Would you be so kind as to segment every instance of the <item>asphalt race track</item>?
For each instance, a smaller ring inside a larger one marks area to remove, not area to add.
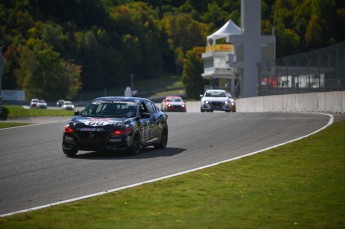
[[[64,121],[0,130],[0,215],[100,192],[192,169],[246,154],[297,138],[315,131],[326,125],[330,117],[325,115],[300,113],[234,113],[216,112],[212,113],[169,113],[169,137],[168,148],[164,150],[145,149],[139,156],[128,156],[123,154],[86,152],[80,151],[76,158],[66,158],[61,149],[61,143]]]

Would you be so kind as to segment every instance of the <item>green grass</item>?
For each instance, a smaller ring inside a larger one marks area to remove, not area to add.
[[[70,110],[60,110],[40,109],[25,109],[21,106],[4,105],[2,109],[3,109],[2,115],[6,115],[8,119],[9,118],[17,118],[34,117],[53,116],[72,116],[74,112]]]
[[[296,228],[345,228],[345,120],[336,123],[319,133],[304,139],[255,155],[176,177],[84,200],[2,218],[0,218],[0,228],[146,228]]]
[[[0,129],[5,128],[14,127],[18,126],[29,125],[33,123],[21,122],[0,122]]]
[[[166,95],[170,94],[178,89],[183,91],[183,86],[182,81],[180,76],[172,75],[166,75],[162,77],[143,80],[138,80],[134,79],[134,90],[137,90],[138,92],[137,96],[142,97],[148,97],[154,96],[158,93]],[[86,101],[94,99],[94,98],[106,95],[111,96],[124,96],[124,91],[128,85],[122,85],[120,86],[116,86],[111,88],[107,88],[102,90],[96,91],[80,92],[78,96],[72,100],[76,101]]]

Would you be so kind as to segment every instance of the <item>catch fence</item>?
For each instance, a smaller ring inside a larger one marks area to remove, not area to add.
[[[259,74],[258,85],[258,96],[288,94],[335,91],[345,91],[345,41],[344,41],[335,45],[324,48],[303,53],[289,56],[270,61],[261,62],[257,64]]]

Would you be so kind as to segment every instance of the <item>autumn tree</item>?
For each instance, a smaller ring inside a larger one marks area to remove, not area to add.
[[[65,98],[69,99],[76,95],[81,87],[80,74],[81,70],[79,66],[63,61],[58,53],[53,51],[50,47],[40,40],[36,40],[30,39],[26,46],[22,46],[20,52],[20,67],[14,72],[18,80],[18,85],[25,90],[27,98],[31,98],[35,97],[42,98],[52,101],[61,98]]]
[[[204,81],[201,75],[203,71],[203,61],[201,57],[201,53],[205,52],[205,48],[201,47],[196,47],[186,53],[186,57],[184,60],[183,66],[182,79],[186,92],[187,97],[191,99],[200,99],[200,94],[202,94],[204,90]]]
[[[189,14],[180,14],[178,15],[169,15],[163,18],[161,22],[163,32],[169,46],[169,48],[174,55],[175,65],[177,67],[176,72],[177,74],[181,74],[183,61],[187,50],[189,50],[196,46],[205,46],[205,39],[209,33],[207,25],[194,20]]]
[[[110,11],[110,15],[118,33],[121,34],[121,39],[117,45],[120,49],[125,61],[124,69],[124,73],[127,78],[132,74],[138,79],[154,78],[161,73],[163,65],[162,60],[162,47],[158,23],[155,13],[151,6],[142,2],[134,2],[132,3],[124,4],[114,7]]]
[[[0,4],[0,43],[6,58],[2,83],[4,89],[23,89],[31,86],[40,87],[25,80],[38,76],[36,73],[51,80],[53,76],[33,68],[45,69],[41,65],[51,63],[52,71],[58,76],[63,69],[71,69],[67,72],[79,73],[84,92],[126,86],[129,82],[132,73],[137,81],[155,77],[164,77],[165,73],[181,75],[184,66],[187,52],[198,46],[205,46],[207,36],[220,27],[229,19],[240,25],[241,0],[211,0],[139,0],[61,0],[57,1],[35,0],[2,0]],[[337,0],[262,0],[262,34],[270,34],[275,28],[277,58],[331,45],[345,40],[345,1]],[[29,94],[42,93],[31,88]],[[69,96],[75,93],[60,93]],[[43,59],[48,58],[47,63]]]

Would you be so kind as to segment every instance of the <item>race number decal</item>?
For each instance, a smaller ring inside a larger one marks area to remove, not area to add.
[[[89,121],[90,122],[84,124],[91,126],[101,126],[109,124],[104,122],[105,121]]]
[[[80,122],[88,126],[104,126],[109,124],[113,124],[117,123],[115,122],[110,119],[91,118],[87,118],[89,119],[80,120]]]

